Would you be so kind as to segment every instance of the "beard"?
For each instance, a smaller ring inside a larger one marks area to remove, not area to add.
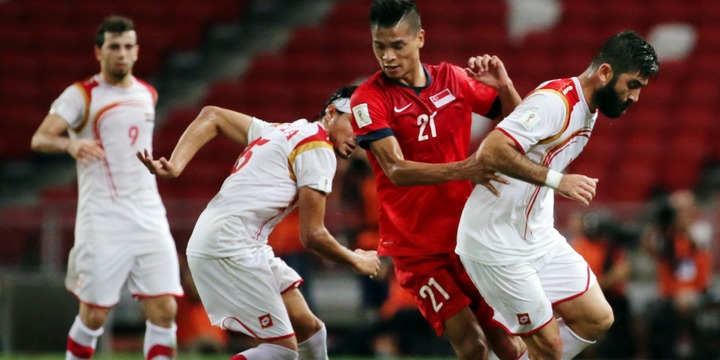
[[[119,81],[123,79],[130,74],[130,70],[126,68],[127,69],[116,69],[110,72],[110,74],[114,79]]]
[[[614,90],[617,78],[613,78],[608,84],[597,90],[593,96],[593,101],[597,106],[600,112],[605,116],[609,118],[617,118],[621,116],[632,103],[632,101],[628,100],[623,102],[620,98],[619,94]]]

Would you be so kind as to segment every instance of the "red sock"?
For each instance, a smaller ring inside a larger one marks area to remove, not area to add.
[[[148,352],[147,356],[147,360],[151,360],[156,357],[159,356],[165,356],[169,358],[173,358],[174,354],[174,349],[170,347],[162,345],[153,345]]]
[[[94,353],[94,349],[89,346],[85,346],[78,343],[74,340],[72,338],[68,337],[67,347],[67,351],[71,353],[74,356],[80,358],[88,359],[92,358]]]

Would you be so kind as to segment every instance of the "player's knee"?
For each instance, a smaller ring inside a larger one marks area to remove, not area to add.
[[[80,313],[79,313],[82,323],[87,327],[94,330],[101,328],[103,326],[108,314],[109,309],[102,308],[90,306],[81,306]]]
[[[532,337],[532,341],[528,342],[528,346],[532,348],[532,353],[536,353],[543,359],[556,359],[560,360],[562,355],[563,343],[559,334],[550,336],[543,336],[539,334]]]
[[[476,338],[470,338],[468,337],[458,342],[451,342],[454,349],[459,360],[460,359],[485,359],[488,352],[488,348],[487,344],[484,339]]]
[[[590,331],[592,339],[588,340],[596,340],[610,328],[614,322],[614,315],[611,307],[609,305],[600,311],[595,314],[591,320],[590,327],[591,331]]]
[[[143,300],[147,319],[154,324],[163,327],[170,327],[174,322],[177,311],[177,304],[174,297],[169,296],[163,297]]]
[[[291,321],[295,330],[297,339],[298,342],[302,342],[308,339],[323,328],[324,324],[321,320],[312,314],[310,314],[294,321]]]
[[[502,360],[514,360],[519,358],[526,349],[525,345],[521,338],[517,337],[512,337],[512,338],[502,342],[498,344],[492,343],[493,351],[498,358]]]

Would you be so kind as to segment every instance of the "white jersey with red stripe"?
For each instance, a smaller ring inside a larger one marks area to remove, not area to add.
[[[79,199],[76,226],[76,244],[91,239],[155,238],[159,235],[170,237],[165,209],[159,195],[155,178],[135,156],[137,150],[152,149],[152,141],[157,93],[152,86],[132,76],[131,85],[127,87],[114,86],[103,81],[99,74],[71,85],[52,104],[50,114],[56,115],[68,121],[70,138],[98,140],[105,152],[105,160],[77,164]]]
[[[274,126],[254,117],[248,133],[248,145],[236,161],[231,174],[224,182],[219,192],[210,202],[198,220],[188,244],[186,255],[209,258],[218,258],[242,255],[249,249],[267,246],[267,237],[275,226],[284,216],[295,208],[299,189],[306,186],[326,194],[331,192],[337,161],[326,131],[320,122],[309,122],[303,119],[294,122]]]
[[[460,222],[456,252],[478,262],[489,265],[505,265],[539,258],[565,238],[554,228],[553,201],[554,191],[550,188],[507,177],[510,185],[494,183],[501,196],[495,196],[483,186],[476,186],[464,208]],[[518,147],[531,160],[558,171],[563,171],[582,151],[589,139],[597,117],[597,112],[590,112],[577,77],[544,82],[522,102],[511,114],[498,124],[497,128],[513,139]]]

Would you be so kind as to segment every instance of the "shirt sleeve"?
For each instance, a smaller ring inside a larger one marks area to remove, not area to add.
[[[389,115],[387,109],[386,99],[382,96],[378,90],[367,85],[356,90],[351,98],[351,105],[353,120],[353,129],[357,135],[362,135],[384,128],[390,127],[388,120]]]
[[[498,124],[497,128],[513,138],[520,148],[526,153],[530,147],[544,140],[553,136],[563,130],[568,111],[566,103],[557,93],[546,91],[537,91],[524,100],[513,112]]]
[[[301,152],[296,156],[292,165],[294,174],[295,174],[298,188],[306,186],[327,194],[332,193],[332,187],[333,177],[336,171],[337,161],[331,145],[327,144],[327,146],[317,146]]]
[[[271,124],[265,121],[255,117],[253,117],[247,134],[248,140],[248,144],[255,140],[261,136],[263,130],[271,126]]]
[[[70,128],[77,128],[82,123],[86,110],[86,102],[81,90],[78,85],[72,85],[65,89],[63,93],[53,102],[48,113],[50,114],[58,116],[68,122]]]
[[[351,106],[353,119],[352,126],[357,139],[358,144],[365,149],[369,149],[369,144],[388,136],[394,136],[389,123],[389,115],[386,100],[378,91],[365,86],[360,88],[355,91],[351,98]]]

